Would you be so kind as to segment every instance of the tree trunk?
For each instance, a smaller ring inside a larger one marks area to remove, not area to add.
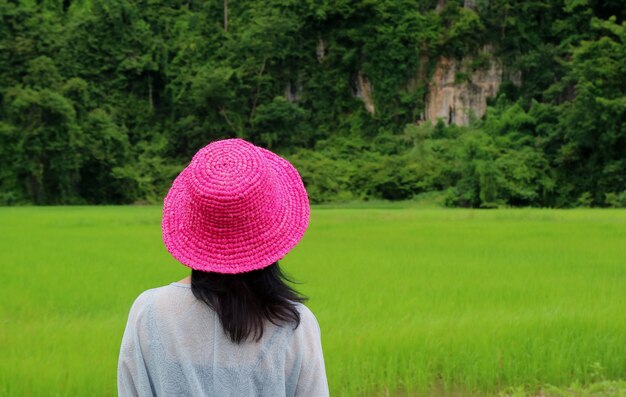
[[[249,119],[251,121],[253,117],[256,110],[257,103],[260,91],[261,78],[263,73],[266,66],[267,57],[266,55],[263,59],[261,67],[257,76],[257,80],[256,91],[255,95],[253,99],[252,107]]]

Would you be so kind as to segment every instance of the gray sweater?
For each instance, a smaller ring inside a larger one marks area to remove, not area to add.
[[[259,342],[248,341],[238,344],[231,342],[223,330],[216,313],[205,304],[194,297],[189,284],[173,283],[165,286],[148,290],[140,294],[132,305],[123,337],[119,356],[117,380],[119,396],[308,396],[321,397],[329,395],[322,350],[319,324],[311,311],[304,304],[297,304],[301,317],[301,324],[293,331],[293,325],[277,326],[270,323],[265,325],[263,337]]]

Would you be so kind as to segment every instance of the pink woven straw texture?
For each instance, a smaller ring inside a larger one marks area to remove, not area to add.
[[[209,272],[235,274],[263,268],[281,259],[301,240],[309,223],[310,209],[307,192],[297,171],[288,161],[270,151],[240,139],[226,139],[212,142],[196,153],[190,163],[175,179],[164,201],[162,224],[162,235],[166,247],[173,257],[183,264],[193,269]]]

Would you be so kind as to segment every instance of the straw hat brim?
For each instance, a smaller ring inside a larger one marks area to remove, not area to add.
[[[246,272],[263,268],[283,258],[302,238],[309,224],[310,207],[307,193],[299,174],[290,162],[270,151],[259,147],[261,153],[275,175],[277,208],[272,225],[254,236],[240,228],[234,228],[226,240],[223,236],[211,236],[189,227],[195,223],[186,218],[196,216],[190,204],[191,196],[188,191],[190,167],[185,168],[174,181],[164,200],[162,223],[162,237],[168,251],[176,260],[189,267],[200,271],[233,274]]]

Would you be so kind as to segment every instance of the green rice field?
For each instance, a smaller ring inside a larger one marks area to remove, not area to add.
[[[309,229],[300,243],[281,263],[290,275],[303,283],[296,287],[311,298],[308,304],[320,322],[328,378],[332,396],[418,395],[451,396],[490,395],[579,395],[626,396],[626,210],[579,209],[575,210],[523,209],[480,210],[357,206],[353,208],[313,207]],[[160,237],[160,207],[42,207],[0,208],[0,396],[115,396],[117,355],[128,312],[135,297],[144,290],[177,281],[189,273],[168,254]]]

